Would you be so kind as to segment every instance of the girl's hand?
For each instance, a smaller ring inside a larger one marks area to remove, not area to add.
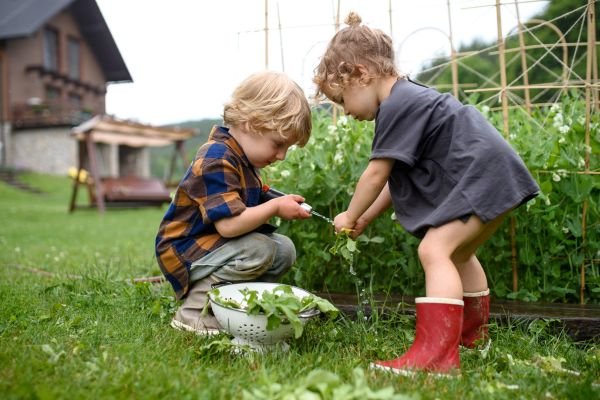
[[[357,221],[352,232],[350,232],[350,238],[355,239],[363,233],[366,228],[369,224],[369,221],[368,221],[362,217],[360,217]]]
[[[310,218],[311,214],[307,211],[304,208],[300,207],[300,203],[304,202],[304,198],[302,196],[291,194],[293,195],[286,195],[269,201],[276,202],[277,207],[277,211],[276,215],[281,218],[285,220],[299,219],[303,219]]]
[[[343,230],[354,230],[357,221],[353,221],[348,218],[347,212],[343,212],[339,214],[334,218],[334,224],[336,233],[338,233],[342,231]]]

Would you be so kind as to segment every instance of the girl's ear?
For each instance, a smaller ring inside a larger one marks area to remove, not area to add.
[[[367,85],[371,81],[371,77],[368,69],[365,65],[361,64],[357,64],[356,63],[355,68],[358,73],[358,80],[359,84],[363,85]]]

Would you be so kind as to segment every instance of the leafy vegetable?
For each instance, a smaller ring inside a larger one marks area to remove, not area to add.
[[[353,268],[355,255],[360,252],[357,248],[356,241],[350,237],[351,229],[347,229],[345,228],[336,234],[335,241],[334,245],[329,249],[330,253],[334,255],[340,255],[345,261],[349,266],[350,272],[355,275]]]
[[[301,321],[302,314],[310,310],[317,309],[330,318],[334,318],[338,315],[339,311],[335,306],[328,301],[312,294],[304,297],[299,297],[293,293],[292,286],[286,285],[278,285],[271,291],[266,290],[259,296],[258,291],[246,288],[239,291],[244,296],[241,304],[230,299],[223,299],[220,295],[218,288],[210,291],[216,303],[232,308],[243,310],[249,315],[255,315],[264,314],[267,318],[267,330],[273,330],[277,328],[282,324],[292,324],[294,328],[295,338],[300,337],[303,331],[303,325]]]

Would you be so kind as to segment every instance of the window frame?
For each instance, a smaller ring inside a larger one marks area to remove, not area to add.
[[[43,30],[43,65],[46,70],[59,72],[61,67],[60,48],[60,35],[58,29],[51,26],[46,26]],[[53,41],[50,41],[52,37]]]
[[[77,37],[69,35],[67,39],[67,57],[68,69],[67,74],[71,79],[80,80],[82,79],[81,75],[82,69],[81,44],[81,40]],[[72,58],[73,54],[71,49],[76,48],[76,60]],[[72,70],[75,65],[76,71]],[[72,47],[73,44],[76,47]]]

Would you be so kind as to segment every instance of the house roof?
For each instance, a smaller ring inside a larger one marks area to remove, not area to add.
[[[62,11],[68,8],[78,25],[81,33],[90,46],[96,57],[108,82],[132,82],[132,78],[95,0],[0,0],[0,39],[11,39],[29,36],[41,29],[46,22]]]
[[[185,129],[158,127],[125,120],[116,119],[106,115],[99,115],[73,128],[71,135],[78,140],[85,140],[85,135],[89,134],[94,142],[124,145],[135,147],[157,147],[166,146],[178,141],[183,141],[190,138],[196,134],[195,130],[191,129]]]

